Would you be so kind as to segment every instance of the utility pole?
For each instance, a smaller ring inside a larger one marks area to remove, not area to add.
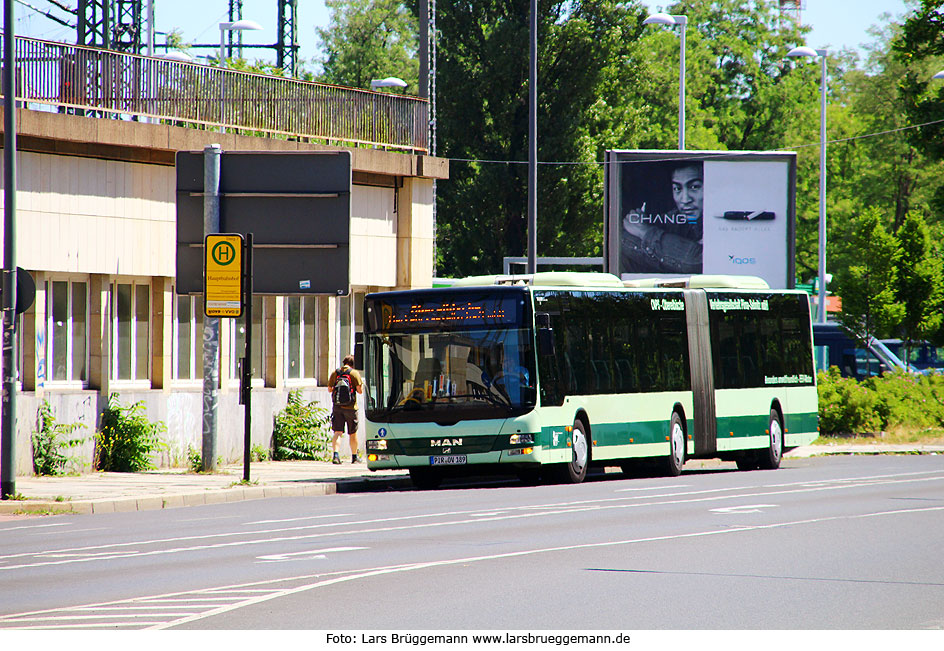
[[[14,29],[15,23],[13,0],[4,0],[3,71],[2,87],[4,98],[4,247],[2,302],[2,415],[0,419],[0,498],[9,499],[15,496],[16,388],[16,335],[15,331],[16,283],[15,231],[16,209],[16,180],[15,167],[16,157],[15,88],[16,70],[14,52]]]
[[[218,317],[205,316],[203,344],[203,404],[202,453],[203,469],[208,471],[216,469],[219,384],[219,325],[220,321]],[[222,148],[219,144],[209,144],[204,149],[204,236],[220,232],[220,210],[219,191]]]

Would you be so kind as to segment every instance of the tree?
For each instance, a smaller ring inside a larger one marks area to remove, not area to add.
[[[898,300],[904,307],[900,328],[905,350],[905,359],[908,359],[912,343],[932,337],[942,326],[941,302],[944,298],[944,262],[932,252],[929,230],[925,221],[919,214],[913,212],[908,214],[897,233],[897,238],[901,252],[896,292]]]
[[[835,275],[842,301],[842,310],[839,317],[840,324],[865,348],[870,338],[888,336],[900,322],[903,315],[903,307],[896,299],[897,274],[896,268],[901,257],[901,251],[897,241],[884,227],[880,211],[873,207],[854,217],[850,222],[844,242],[842,256]]]
[[[393,76],[402,78],[414,92],[418,85],[419,67],[417,52],[418,29],[416,19],[400,0],[324,0],[331,14],[329,27],[316,29],[324,55],[320,81],[357,88],[368,88],[371,80]]]
[[[439,3],[438,116],[439,154],[451,158],[449,183],[439,184],[437,266],[440,274],[459,275],[500,271],[503,256],[524,256],[527,245],[527,175],[528,145],[529,0],[483,0],[473,3],[448,1]],[[649,85],[635,44],[641,32],[642,11],[638,4],[607,0],[542,0],[539,5],[538,66],[538,251],[540,255],[600,255],[602,251],[602,171],[598,164],[605,146],[633,146],[639,138],[626,138],[645,122],[648,106],[631,104],[632,89]]]

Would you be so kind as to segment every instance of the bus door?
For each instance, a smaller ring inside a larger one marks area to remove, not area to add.
[[[716,415],[707,298],[703,290],[684,290],[684,298],[686,310],[690,367],[693,394],[694,448],[695,455],[716,453],[717,449]]]

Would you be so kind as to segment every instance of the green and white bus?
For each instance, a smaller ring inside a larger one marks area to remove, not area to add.
[[[584,480],[589,466],[619,466],[628,472],[638,461],[657,462],[666,475],[679,475],[686,459],[713,458],[735,461],[740,469],[778,468],[784,451],[811,442],[819,435],[809,302],[803,291],[771,290],[763,280],[754,277],[698,276],[681,279],[624,282],[611,274],[544,272],[529,276],[468,278],[446,288],[368,294],[365,305],[365,358],[368,467],[372,470],[407,468],[415,485],[434,488],[447,473],[484,471],[488,467],[518,474],[524,479],[550,478],[575,483]]]

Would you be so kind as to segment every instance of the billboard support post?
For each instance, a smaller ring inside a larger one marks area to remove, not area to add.
[[[203,353],[202,434],[202,454],[203,470],[211,471],[216,469],[216,446],[218,417],[217,419],[219,392],[219,318],[206,316],[204,323]],[[219,193],[221,148],[219,144],[209,144],[204,149],[204,192],[203,200],[204,236],[220,232],[220,212]]]

